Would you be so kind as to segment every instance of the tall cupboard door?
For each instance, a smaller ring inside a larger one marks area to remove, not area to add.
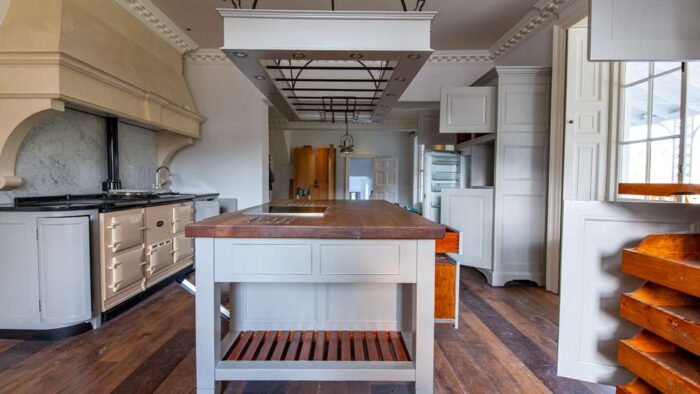
[[[40,318],[43,323],[50,324],[64,324],[75,323],[90,320],[91,316],[91,297],[89,217],[85,216],[73,217],[41,218],[37,219],[38,233],[38,246],[40,305]]]
[[[589,25],[591,42],[589,58],[593,61],[661,61],[700,60],[700,24],[698,20],[700,13],[700,1],[696,0],[591,0]]]
[[[480,189],[443,189],[441,199],[440,222],[461,232],[460,243],[461,254],[449,254],[453,259],[463,265],[486,269],[492,269],[493,235],[493,189],[489,188]]]
[[[440,133],[490,133],[496,131],[496,87],[451,87],[441,89],[440,129]]]

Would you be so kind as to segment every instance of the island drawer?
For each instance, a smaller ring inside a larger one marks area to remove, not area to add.
[[[446,230],[445,235],[442,239],[437,239],[435,242],[435,253],[461,253],[461,233],[460,231],[447,226],[445,226]]]
[[[410,240],[302,240],[216,239],[215,274],[217,281],[226,282],[307,282],[346,283],[362,281],[392,283],[414,283],[416,279],[416,264],[417,242]]]

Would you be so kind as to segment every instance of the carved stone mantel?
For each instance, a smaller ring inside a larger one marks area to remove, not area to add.
[[[204,119],[197,111],[183,75],[182,54],[115,1],[73,0],[52,1],[36,0],[10,0],[5,17],[0,25],[0,190],[9,190],[20,186],[22,181],[15,173],[16,158],[23,139],[31,128],[47,115],[56,112],[63,112],[66,106],[75,106],[136,121],[159,131],[158,146],[159,164],[165,163],[178,150],[200,137],[200,126]]]

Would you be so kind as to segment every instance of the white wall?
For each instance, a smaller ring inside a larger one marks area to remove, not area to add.
[[[432,63],[427,63],[411,83],[400,99],[399,101],[440,102],[440,91],[442,87],[469,86],[494,66],[494,62],[469,62],[465,63],[448,64]]]
[[[228,62],[204,63],[188,62],[185,66],[185,76],[199,111],[208,119],[202,126],[202,138],[191,147],[186,148],[175,156],[171,165],[173,176],[173,189],[180,191],[204,193],[209,192],[219,192],[222,198],[238,198],[238,208],[244,208],[266,202],[268,198],[268,108],[259,92],[243,75],[237,68]]]
[[[397,157],[399,161],[399,204],[407,206],[411,204],[412,196],[413,168],[413,137],[410,133],[402,132],[372,132],[368,131],[356,132],[351,131],[355,145],[355,154],[372,155],[379,157]],[[275,165],[275,183],[273,187],[273,199],[282,198],[288,198],[288,190],[291,161],[291,149],[308,145],[316,147],[326,147],[332,144],[337,147],[344,131],[293,131],[271,130],[271,140],[279,145],[272,149],[272,158]],[[336,188],[336,198],[345,199],[345,159],[337,153]],[[288,146],[290,150],[278,149],[279,146]]]
[[[553,35],[553,22],[547,25],[521,44],[511,52],[496,61],[496,66],[544,66],[551,67],[552,63]]]

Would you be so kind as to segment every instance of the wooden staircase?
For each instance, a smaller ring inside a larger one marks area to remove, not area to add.
[[[647,237],[636,248],[623,250],[622,271],[647,281],[638,290],[623,295],[621,299],[621,316],[643,328],[642,332],[633,338],[621,341],[618,348],[618,361],[638,378],[624,386],[618,386],[617,393],[700,393],[700,234],[678,234],[674,235],[655,235]]]

